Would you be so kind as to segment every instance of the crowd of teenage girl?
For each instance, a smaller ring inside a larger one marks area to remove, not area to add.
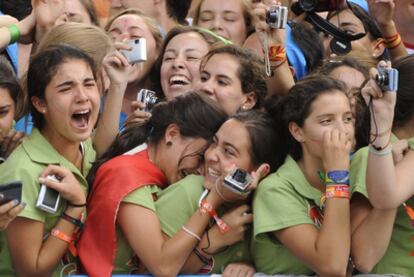
[[[0,60],[0,276],[63,276],[79,274],[101,277],[117,274],[151,274],[155,276],[175,276],[179,274],[221,274],[225,276],[253,276],[256,272],[268,275],[343,276],[363,274],[414,276],[414,59],[410,43],[414,35],[406,25],[414,24],[413,1],[373,0],[352,0],[323,16],[335,26],[351,34],[365,34],[351,43],[352,50],[341,57],[330,51],[331,37],[314,28],[303,16],[295,17],[290,13],[288,26],[281,29],[271,27],[266,21],[266,13],[275,6],[291,6],[291,1],[209,0],[194,1],[190,14],[192,26],[183,26],[191,0],[175,6],[166,0],[163,7],[138,1],[113,1],[113,14],[107,21],[97,17],[91,0],[34,0],[24,16],[17,19],[9,15],[0,15],[0,48],[5,54]],[[40,210],[37,203],[42,184],[58,192],[61,200],[55,212]],[[145,62],[130,63],[127,57],[131,48],[129,40],[146,39]],[[22,183],[22,198],[3,202],[2,186],[14,180]],[[249,181],[242,192],[229,188],[228,180],[236,170],[247,172]],[[384,85],[377,77],[394,69],[399,73],[398,86]],[[137,100],[140,89],[154,90],[158,101],[154,106]],[[156,16],[162,8],[168,17],[161,19]]]

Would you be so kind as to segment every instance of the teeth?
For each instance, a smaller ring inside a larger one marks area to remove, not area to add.
[[[73,113],[79,115],[84,115],[89,113],[91,111],[88,109],[86,110],[80,111]]]
[[[188,84],[189,82],[188,78],[184,77],[186,76],[180,75],[174,75],[170,77],[169,83],[181,82],[185,84]]]
[[[213,176],[214,177],[219,177],[220,175],[218,172],[210,168],[207,169],[209,175]]]

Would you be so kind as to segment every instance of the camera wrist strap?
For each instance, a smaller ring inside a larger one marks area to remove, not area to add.
[[[271,77],[272,74],[271,69],[269,55],[269,48],[268,37],[268,33],[265,33],[264,36],[263,46],[264,50],[265,61],[265,65],[266,75],[269,77]]]

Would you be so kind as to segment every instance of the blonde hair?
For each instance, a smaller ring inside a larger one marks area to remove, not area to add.
[[[68,44],[83,51],[93,59],[98,69],[102,65],[102,61],[111,48],[112,46],[112,42],[108,35],[100,28],[96,26],[82,23],[67,22],[69,23],[62,24],[51,29],[44,37],[39,44],[36,53],[39,53],[51,45],[61,43]]]
[[[245,21],[246,31],[246,38],[255,31],[254,23],[255,19],[252,9],[251,0],[239,0],[240,3],[242,7],[243,15]],[[194,20],[193,21],[193,25],[198,25],[199,21],[201,7],[205,0],[201,0],[195,10]]]
[[[135,15],[141,18],[145,23],[149,29],[154,38],[155,39],[157,52],[160,50],[163,40],[162,36],[160,32],[160,28],[157,24],[155,20],[150,17],[145,15],[141,10],[130,8],[132,9],[127,9],[120,12],[113,16],[107,23],[104,30],[108,32],[110,27],[116,19],[122,16],[127,15]]]

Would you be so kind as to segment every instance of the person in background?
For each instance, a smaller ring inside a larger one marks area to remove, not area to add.
[[[159,25],[160,31],[163,37],[167,33],[174,27],[181,25],[187,25],[186,18],[189,9],[191,4],[191,0],[184,0],[176,1],[172,0],[150,1],[122,0],[112,0],[111,5],[111,9],[110,13],[113,15],[118,13],[126,9],[132,8],[141,10],[143,14],[154,19]]]
[[[212,0],[202,0],[196,10],[193,22],[193,25],[205,28],[210,30],[239,46],[243,45],[245,40],[254,30],[252,8],[249,0],[230,0],[226,1]]]

